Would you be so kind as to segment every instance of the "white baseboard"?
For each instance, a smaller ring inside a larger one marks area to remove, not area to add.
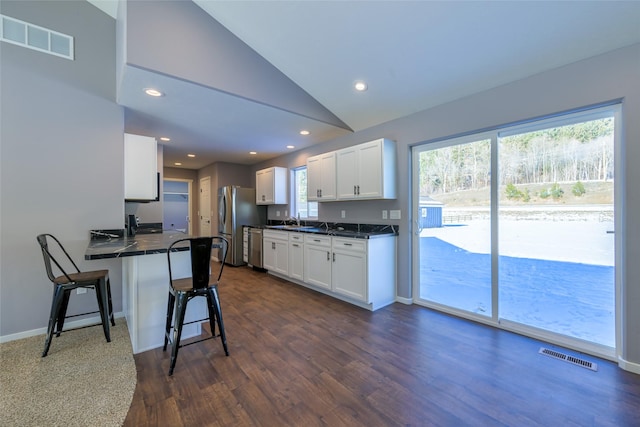
[[[407,305],[412,305],[413,303],[413,299],[411,298],[407,298],[396,296],[396,302],[398,302]]]
[[[46,327],[30,330],[8,335],[0,336],[0,343],[8,342],[34,336],[46,334]],[[73,329],[93,325],[101,322],[100,316],[96,316],[78,320],[65,322],[64,326],[64,330]],[[115,318],[124,318],[125,314],[122,312],[114,313]]]
[[[625,360],[621,357],[619,357],[618,360],[618,366],[622,369],[636,374],[640,374],[640,364],[631,362]]]

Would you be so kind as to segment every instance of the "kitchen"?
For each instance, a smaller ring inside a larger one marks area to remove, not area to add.
[[[91,49],[78,45],[80,54],[74,63],[51,62],[49,58],[2,45],[2,227],[1,310],[0,335],[4,340],[17,339],[43,327],[50,302],[49,290],[43,286],[40,256],[33,238],[37,233],[54,232],[67,242],[75,258],[82,258],[88,242],[88,229],[123,228],[124,196],[123,131],[125,127],[125,110],[116,101],[115,61],[116,55],[116,30],[113,20],[89,4],[44,4],[35,11],[12,2],[3,2],[1,13],[31,22],[38,22],[91,40]],[[519,81],[392,121],[330,139],[321,146],[314,146],[249,165],[222,162],[208,164],[196,170],[187,170],[163,164],[163,178],[191,179],[197,189],[201,178],[209,177],[212,194],[219,188],[227,185],[254,186],[255,171],[275,166],[291,169],[304,165],[308,157],[383,138],[397,141],[397,198],[391,200],[334,202],[320,205],[320,219],[324,222],[398,225],[396,292],[398,302],[411,303],[411,208],[409,150],[411,145],[421,142],[615,99],[625,99],[626,117],[637,117],[640,95],[633,74],[639,46],[633,45]],[[635,366],[640,363],[636,315],[629,309],[621,321],[628,331],[622,340],[621,357]],[[640,155],[640,148],[629,143],[624,160],[628,182],[638,182],[640,171],[632,165]],[[120,260],[100,260],[83,263],[85,267],[110,269],[113,277],[121,277],[123,272]],[[517,100],[533,93],[546,93],[548,87],[559,87],[563,89],[549,94],[538,104],[521,105]],[[637,190],[629,186],[625,191],[627,217],[638,210]],[[625,247],[629,258],[638,251],[637,230],[629,226]],[[145,222],[159,222],[149,204],[134,212]],[[285,205],[270,205],[267,218],[276,221],[284,218]],[[640,270],[631,263],[623,268],[627,283],[636,283]],[[629,120],[625,132],[627,141],[638,140],[640,125]],[[122,287],[120,283],[112,288],[116,312],[122,313]],[[628,285],[625,303],[631,307],[638,298],[638,290]],[[399,220],[382,220],[384,210],[402,212]],[[82,26],[65,18],[79,12],[89,25]],[[69,309],[78,309],[91,301],[80,296]],[[158,158],[166,156],[170,149],[158,146]],[[214,196],[209,211],[217,212]],[[573,82],[574,75],[581,75],[581,82]],[[218,226],[212,214],[214,231]],[[612,76],[603,82],[601,75]]]

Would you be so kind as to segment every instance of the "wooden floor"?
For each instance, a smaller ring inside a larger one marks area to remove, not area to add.
[[[556,348],[531,339],[422,308],[397,303],[373,313],[265,274],[243,268],[225,268],[220,293],[230,353],[226,358],[218,338],[181,348],[173,377],[167,376],[169,351],[153,350],[135,356],[138,373],[138,383],[125,426],[491,426],[640,426],[640,376],[621,370],[613,363],[587,356],[580,356],[598,364],[597,372],[538,354],[541,345]]]

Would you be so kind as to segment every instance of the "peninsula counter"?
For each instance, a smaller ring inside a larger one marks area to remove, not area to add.
[[[190,236],[177,232],[166,232],[125,237],[109,238],[91,240],[85,253],[85,259],[89,260],[111,258],[122,258],[123,307],[128,327],[134,354],[160,347],[164,342],[169,283],[167,256],[167,248],[176,240]],[[206,302],[201,297],[191,301],[188,305],[182,337],[187,338],[201,334],[201,323],[185,324],[207,317]],[[174,278],[182,278],[191,276],[190,255],[188,241],[178,248],[178,252],[172,252],[172,270]]]

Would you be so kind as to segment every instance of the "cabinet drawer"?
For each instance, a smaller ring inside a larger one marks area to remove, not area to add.
[[[289,235],[289,241],[292,242],[297,242],[301,243],[304,242],[304,235],[300,233],[296,232],[290,232]]]
[[[333,249],[339,249],[353,251],[362,252],[366,252],[367,247],[366,244],[366,240],[362,239],[340,238],[334,238],[332,245]]]
[[[308,234],[304,236],[304,240],[305,244],[308,244],[318,246],[323,246],[330,247],[331,245],[331,236],[327,236],[313,235]]]
[[[263,232],[263,239],[280,240],[288,241],[288,235],[289,233],[285,231],[271,230],[265,229]]]

